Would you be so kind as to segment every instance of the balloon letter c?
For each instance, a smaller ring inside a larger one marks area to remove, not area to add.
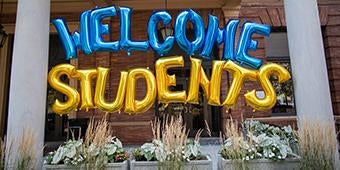
[[[158,40],[157,31],[157,25],[159,21],[162,21],[165,26],[171,22],[171,15],[165,11],[160,11],[155,13],[150,17],[148,25],[148,31],[149,43],[150,45],[158,54],[162,56],[165,54],[170,51],[173,46],[174,42],[174,38],[175,37],[171,36],[166,37],[162,45]]]

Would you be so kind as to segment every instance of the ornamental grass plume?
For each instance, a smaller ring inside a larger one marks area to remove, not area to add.
[[[239,128],[237,122],[236,123],[231,119],[226,122],[225,127],[225,132],[224,136],[225,140],[223,142],[220,153],[223,158],[226,159],[231,160],[233,165],[236,169],[241,169],[245,168],[249,165],[247,161],[252,160],[266,159],[268,160],[279,161],[284,160],[288,158],[298,158],[291,146],[295,146],[297,142],[296,136],[294,132],[290,126],[278,127],[256,121],[251,120],[247,120],[242,122],[242,128]]]
[[[97,121],[96,122],[94,118],[90,119],[90,121],[88,127],[86,131],[85,138],[85,142],[86,146],[90,146],[90,144],[93,144],[97,146],[103,146],[106,144],[106,140],[110,137],[112,136],[112,130],[110,125],[106,118],[106,116],[104,116],[101,120]]]
[[[182,167],[186,161],[207,159],[207,157],[203,155],[200,150],[200,143],[199,145],[200,136],[203,130],[199,130],[196,134],[194,139],[188,139],[189,131],[183,122],[182,116],[172,116],[170,117],[165,117],[162,122],[158,119],[151,123],[152,130],[153,134],[153,139],[152,143],[147,143],[143,144],[140,148],[136,148],[133,153],[134,158],[138,161],[158,161],[160,164],[160,169],[182,169]]]
[[[154,121],[156,122],[152,122],[152,130],[154,135],[154,139],[160,141],[164,144],[164,148],[167,153],[170,153],[171,157],[172,158],[167,158],[169,162],[170,161],[175,161],[182,162],[183,160],[183,151],[186,146],[188,134],[188,130],[187,130],[185,125],[183,125],[183,121],[181,116],[172,116],[171,118],[167,117],[162,124],[159,119]],[[163,130],[161,134],[161,132],[162,128]]]
[[[24,129],[23,134],[21,138],[18,142],[19,142],[18,153],[19,151],[18,156],[15,161],[15,169],[20,170],[27,170],[34,169],[36,165],[36,159],[37,151],[31,146],[34,146],[36,142],[35,139],[35,137],[31,129]]]
[[[90,119],[90,120],[85,136],[85,148],[88,148],[86,152],[86,158],[85,162],[87,163],[87,168],[90,169],[104,169],[108,161],[107,158],[106,154],[101,154],[102,151],[110,138],[111,140],[112,131],[110,126],[106,118],[106,116],[104,116],[101,120],[97,121],[94,118]]]
[[[299,129],[298,133],[299,143],[299,147],[300,154],[302,158],[301,163],[301,169],[309,170],[312,169],[318,170],[324,169],[331,170],[336,168],[335,163],[336,163],[335,159],[336,155],[336,143],[335,136],[334,132],[332,128],[335,128],[330,124],[326,125],[322,125],[319,123],[312,123],[306,120]]]
[[[62,164],[77,167],[88,169],[105,169],[106,164],[111,163],[119,162],[123,162],[128,159],[128,154],[124,150],[123,146],[121,142],[118,138],[111,136],[112,132],[110,125],[105,116],[100,120],[95,120],[93,117],[90,121],[88,127],[86,131],[84,142],[83,143],[83,139],[73,139],[68,141],[63,145],[59,146],[57,150],[49,153],[46,158],[45,164],[53,165]]]
[[[223,135],[222,141],[231,140],[230,143],[232,143],[232,149],[223,149],[221,150],[221,154],[225,159],[240,160],[244,157],[244,154],[242,150],[241,143],[246,140],[244,137],[244,136],[240,130],[239,129],[238,123],[236,122],[231,118],[227,120],[225,124],[225,129]]]
[[[0,140],[0,169],[5,169],[5,159],[6,149],[6,145],[4,141],[2,140]]]
[[[167,117],[165,118],[163,123],[159,120],[156,119],[155,121],[151,123],[153,133],[154,137],[154,144],[158,145],[159,151],[157,151],[156,156],[161,163],[159,168],[164,170],[167,169],[182,169],[183,163],[185,159],[184,155],[184,151],[187,143],[188,131],[183,123],[182,116],[171,116],[171,118]]]

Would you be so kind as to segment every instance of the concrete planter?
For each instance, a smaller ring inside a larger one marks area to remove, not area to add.
[[[218,163],[218,169],[221,170],[227,169],[236,170],[242,169],[251,170],[299,170],[300,168],[300,159],[298,158],[294,158],[286,159],[282,161],[274,161],[266,159],[253,160],[247,161],[244,162],[243,167],[240,165],[235,164],[232,160],[227,160],[219,156]]]
[[[139,161],[133,160],[131,161],[130,162],[130,170],[165,170],[172,169],[174,168],[170,165],[163,165],[160,163],[156,161]],[[207,155],[207,160],[196,160],[194,161],[184,162],[182,167],[183,169],[184,170],[210,170],[213,168],[211,158],[208,156]]]
[[[43,170],[51,170],[72,169],[77,169],[81,170],[92,169],[90,168],[86,168],[86,166],[84,165],[77,166],[65,165],[61,164],[63,165],[43,165]],[[110,163],[106,165],[105,169],[108,170],[128,170],[128,165],[129,165],[127,160],[123,161],[125,162],[114,163]]]

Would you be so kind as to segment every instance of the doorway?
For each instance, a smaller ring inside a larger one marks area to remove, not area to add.
[[[220,133],[221,129],[220,120],[221,107],[208,105],[208,101],[204,95],[202,87],[200,88],[199,95],[199,104],[181,103],[171,103],[167,105],[161,104],[156,103],[156,115],[161,118],[168,115],[182,115],[184,122],[189,130],[189,137],[194,137],[198,130],[203,129],[209,129],[209,131],[204,131],[202,134],[203,137],[218,137]],[[191,68],[190,56],[189,56],[175,43],[171,51],[164,57],[169,56],[183,56],[184,62],[184,67],[172,68],[168,70],[168,75],[176,75],[176,85],[169,88],[170,91],[180,91],[185,90],[187,92],[190,81],[190,66]],[[212,68],[212,60],[206,60],[199,57],[199,59],[202,59],[202,66],[208,78],[210,79],[211,72]],[[218,57],[218,49],[216,45],[213,49],[212,55],[216,60]],[[193,38],[194,34],[194,30],[187,30],[187,35],[189,39]],[[157,59],[162,57],[155,54]],[[192,57],[196,57],[194,54]]]
[[[4,138],[6,134],[7,128],[8,107],[9,97],[10,81],[12,58],[13,44],[14,40],[14,36],[13,34],[9,34],[3,47],[0,48],[0,134],[1,138]]]
[[[68,118],[66,115],[60,116],[54,113],[51,109],[52,104],[54,103],[55,99],[57,99],[61,101],[65,101],[65,96],[52,88],[51,88],[48,83],[47,92],[46,114],[45,129],[45,141],[65,141],[67,136],[67,130],[66,132]],[[49,71],[55,66],[59,64],[65,63],[69,63],[65,56],[66,56],[62,45],[57,34],[52,34],[50,35],[49,46],[49,62],[48,69]],[[68,81],[67,77],[62,77],[63,82],[68,82]]]

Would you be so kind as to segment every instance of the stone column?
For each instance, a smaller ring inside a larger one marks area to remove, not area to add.
[[[13,158],[21,157],[18,151],[19,143],[24,133],[32,132],[34,143],[31,147],[32,151],[36,152],[37,165],[36,169],[40,169],[42,162],[42,152],[44,141],[44,134],[46,107],[47,77],[48,70],[49,44],[50,5],[50,0],[18,0],[17,12],[12,65],[10,88],[9,109],[8,119],[7,140],[8,144],[12,142],[13,144],[12,150],[9,157],[6,161],[9,163],[13,163]]]
[[[284,4],[286,20],[290,55],[292,70],[292,74],[294,86],[296,109],[298,120],[298,125],[302,125],[304,121],[308,121],[312,124],[320,123],[322,125],[334,125],[334,119],[331,100],[328,76],[321,30],[318,8],[316,0],[285,0]],[[333,134],[335,137],[335,127]]]

